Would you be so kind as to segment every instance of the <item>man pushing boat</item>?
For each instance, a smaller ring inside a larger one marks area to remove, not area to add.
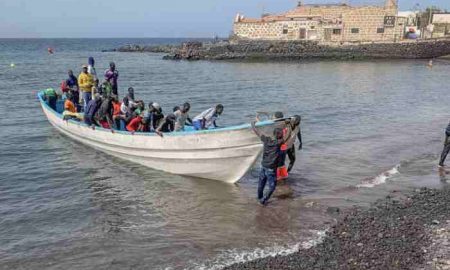
[[[275,190],[276,186],[276,173],[281,157],[281,145],[285,143],[284,137],[289,138],[291,131],[289,128],[287,136],[284,136],[283,129],[278,127],[273,130],[274,140],[272,137],[264,135],[263,133],[256,128],[256,121],[251,122],[252,128],[256,135],[260,138],[263,143],[263,154],[261,166],[261,170],[259,175],[258,190],[258,199],[261,205],[266,205],[271,196]],[[264,189],[268,181],[269,185],[269,190],[264,196]]]

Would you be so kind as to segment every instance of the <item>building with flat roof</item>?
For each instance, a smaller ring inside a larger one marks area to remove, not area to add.
[[[395,41],[403,38],[405,29],[406,18],[397,16],[398,11],[397,0],[386,0],[384,5],[380,6],[352,6],[345,4],[307,4],[305,5],[300,2],[297,7],[282,14],[272,15],[263,15],[260,19],[247,18],[240,14],[236,16],[233,29],[234,37],[238,39],[259,40],[316,40],[324,43],[365,42],[388,41]]]

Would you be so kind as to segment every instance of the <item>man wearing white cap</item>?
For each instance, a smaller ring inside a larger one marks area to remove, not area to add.
[[[82,71],[79,76],[78,78],[78,82],[79,88],[82,93],[82,98],[84,101],[84,109],[86,109],[86,107],[89,102],[92,98],[92,88],[94,85],[94,79],[92,75],[88,73],[88,68],[87,64],[82,66]]]

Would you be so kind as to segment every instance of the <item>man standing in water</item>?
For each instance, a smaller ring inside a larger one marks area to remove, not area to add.
[[[275,128],[273,133],[276,139],[274,139],[261,133],[255,126],[256,122],[252,122],[252,128],[256,135],[260,138],[263,143],[264,147],[260,173],[259,177],[258,190],[258,199],[261,205],[265,205],[275,190],[276,186],[276,173],[278,165],[280,161],[281,155],[280,147],[284,143],[283,134],[283,129],[279,128]],[[269,183],[269,189],[268,193],[264,196],[264,189],[267,182]]]
[[[450,135],[450,122],[446,129],[445,134],[444,148],[441,155],[439,163],[440,168],[441,167],[445,166],[444,165],[445,160],[450,150],[450,143],[449,139]]]

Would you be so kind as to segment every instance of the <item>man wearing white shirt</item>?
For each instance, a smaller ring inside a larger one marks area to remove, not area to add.
[[[204,111],[198,115],[193,119],[193,125],[196,130],[208,129],[211,126],[217,127],[216,122],[217,118],[223,113],[224,108],[222,104],[218,104],[215,108],[211,108]]]

